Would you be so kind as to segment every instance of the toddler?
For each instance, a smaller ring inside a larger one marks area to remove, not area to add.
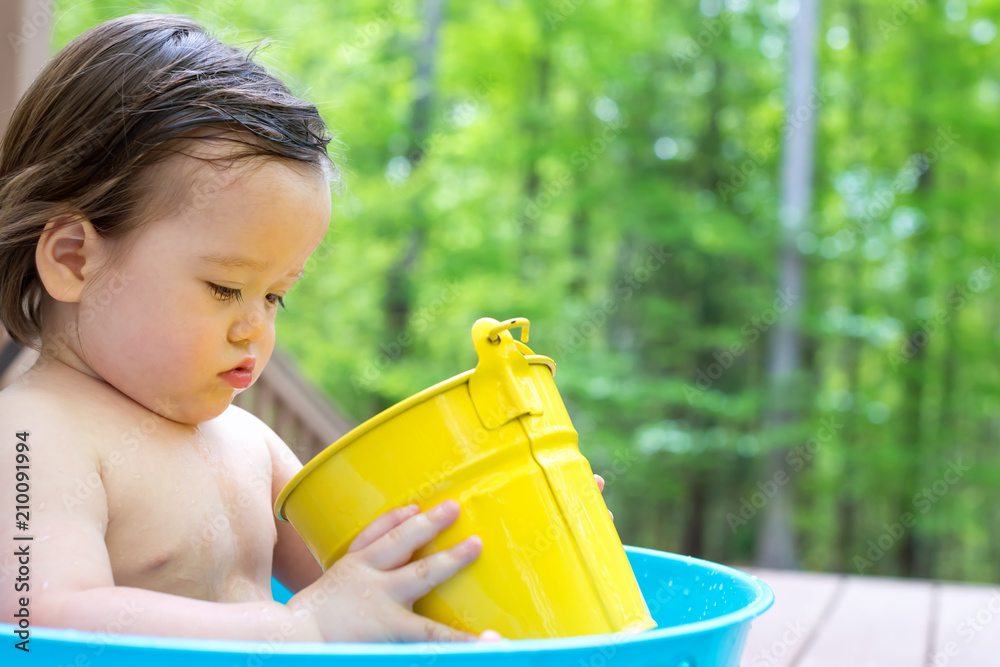
[[[246,53],[211,38],[199,25],[181,16],[132,15],[99,25],[72,41],[45,67],[19,104],[0,145],[0,320],[14,340],[41,350],[38,362],[0,395],[0,439],[6,476],[20,453],[30,479],[31,589],[12,596],[10,575],[0,600],[2,617],[11,620],[21,595],[29,598],[32,625],[172,636],[261,639],[278,632],[288,641],[470,641],[498,638],[490,630],[477,637],[413,614],[412,603],[477,558],[483,546],[478,536],[410,564],[411,555],[457,519],[459,507],[453,499],[423,512],[416,506],[394,509],[368,524],[342,559],[324,574],[291,527],[272,516],[273,500],[302,465],[273,430],[230,402],[259,376],[272,354],[276,313],[324,236],[330,217],[330,187],[340,174],[327,155],[328,133],[315,107],[295,97]],[[0,572],[16,571],[16,528],[0,521]],[[272,574],[295,594],[286,605],[274,602],[269,591]],[[2,483],[3,508],[15,507],[14,483]]]

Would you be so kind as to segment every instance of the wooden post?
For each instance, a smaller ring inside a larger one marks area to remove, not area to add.
[[[3,0],[0,4],[0,134],[5,129],[15,106],[37,73],[49,58],[51,45],[51,30],[54,7],[54,0]]]
[[[51,31],[54,0],[1,0],[0,5],[0,137],[4,133],[15,106],[37,73],[48,60],[51,42]],[[0,377],[0,390],[32,364],[38,353],[32,350],[19,350],[8,338],[3,330],[0,334],[0,357],[4,357]]]

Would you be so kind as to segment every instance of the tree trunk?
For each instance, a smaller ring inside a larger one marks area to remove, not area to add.
[[[524,183],[524,195],[525,205],[519,208],[518,219],[521,242],[521,258],[532,255],[532,238],[538,221],[534,218],[545,214],[544,209],[533,215],[528,211],[537,211],[540,207],[533,206],[529,208],[527,204],[534,204],[539,194],[541,183],[538,171],[538,160],[543,144],[541,137],[543,133],[542,119],[546,117],[551,70],[552,65],[547,43],[543,41],[542,50],[535,59],[537,83],[535,103],[529,109],[524,131],[527,136],[528,158]]]
[[[780,254],[779,293],[792,295],[794,301],[777,324],[769,345],[768,379],[770,404],[765,419],[765,427],[778,433],[785,431],[781,427],[794,422],[797,412],[791,407],[795,394],[795,384],[801,369],[799,324],[804,296],[803,263],[796,246],[796,239],[806,226],[811,206],[814,118],[812,112],[804,122],[794,125],[796,111],[808,108],[815,86],[815,36],[819,0],[802,0],[790,29],[789,41],[788,90],[790,94],[786,138],[781,167],[781,210],[783,237]],[[798,563],[792,530],[793,501],[791,484],[779,485],[775,496],[764,506],[762,526],[756,546],[756,563],[762,567],[795,568]],[[766,479],[772,479],[779,470],[783,470],[789,443],[783,434],[767,458]]]
[[[927,373],[927,349],[931,342],[922,322],[911,309],[910,321],[906,324],[907,334],[906,363],[900,365],[899,370],[902,375],[901,442],[910,450],[902,460],[906,462],[899,472],[902,482],[896,502],[898,514],[914,511],[913,495],[921,488],[924,475],[922,464],[925,454],[925,440],[922,425],[924,396]],[[900,538],[898,561],[902,574],[913,577],[928,577],[925,540],[920,535],[919,523]],[[927,275],[913,267],[908,273],[908,303],[914,303],[928,295]],[[914,196],[915,204],[927,199],[932,186],[934,167],[929,164],[918,180]],[[933,142],[933,132],[923,123],[919,123],[916,142],[918,152]],[[931,227],[925,235],[914,237],[913,255],[918,255],[922,247],[933,247]]]
[[[424,0],[424,32],[416,50],[416,68],[414,88],[417,92],[413,102],[410,126],[410,148],[407,152],[411,165],[410,179],[419,167],[424,155],[424,148],[430,129],[430,116],[433,105],[433,89],[435,62],[438,39],[444,16],[444,0]],[[412,306],[412,269],[419,261],[426,235],[426,220],[420,193],[415,193],[411,202],[411,226],[398,259],[387,271],[384,310],[388,340],[396,340],[405,331]],[[399,356],[406,355],[407,347],[401,346]]]

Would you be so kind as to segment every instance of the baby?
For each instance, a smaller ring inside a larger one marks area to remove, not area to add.
[[[0,612],[10,623],[21,595],[29,597],[32,625],[173,636],[260,639],[278,632],[288,641],[473,641],[499,638],[493,631],[473,636],[414,614],[411,604],[478,557],[483,543],[476,536],[411,564],[410,556],[458,518],[459,505],[452,499],[424,512],[412,505],[379,516],[359,534],[347,554],[324,574],[289,524],[274,520],[273,499],[302,465],[282,440],[260,420],[230,403],[261,374],[273,350],[275,316],[326,232],[331,212],[330,186],[340,173],[327,156],[328,133],[315,107],[297,98],[246,54],[209,37],[199,25],[183,17],[132,15],[97,26],[70,43],[46,66],[18,106],[0,148],[0,319],[15,341],[41,349],[38,362],[0,395],[3,465],[9,473],[19,452],[30,482],[31,589],[12,596],[12,577],[6,574]],[[0,529],[0,572],[17,572],[15,523],[5,520]],[[295,594],[286,605],[272,601],[272,574]],[[14,483],[2,484],[3,507],[16,506]]]

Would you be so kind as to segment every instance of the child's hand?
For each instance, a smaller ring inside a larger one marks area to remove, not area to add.
[[[600,475],[594,474],[595,480],[597,483],[599,490],[603,493],[605,485],[605,481]],[[608,511],[611,516],[612,522],[614,519],[613,514],[609,509]]]
[[[478,637],[415,614],[412,610],[413,603],[477,558],[481,552],[483,542],[475,535],[447,549],[409,564],[412,554],[457,519],[460,511],[457,501],[448,500],[421,514],[415,505],[396,509],[379,516],[358,535],[345,556],[339,560],[314,583],[291,598],[287,605],[307,627],[307,631],[320,641],[494,641],[500,637],[493,631],[488,630]]]

